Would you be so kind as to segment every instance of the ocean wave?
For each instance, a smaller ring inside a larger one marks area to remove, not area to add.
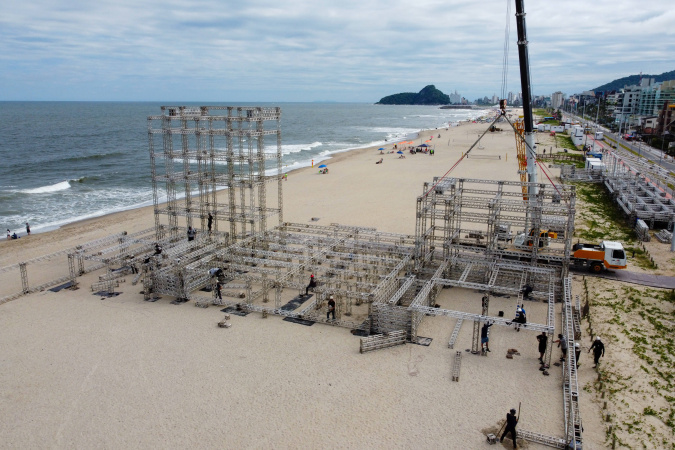
[[[64,181],[51,185],[43,186],[38,188],[28,189],[23,189],[14,191],[14,192],[28,194],[36,194],[49,193],[56,192],[68,189],[71,187],[69,181]]]
[[[82,177],[68,180],[69,182],[80,183],[86,183],[92,181],[98,180],[100,177],[96,176],[84,176]]]
[[[310,144],[282,144],[282,154],[284,155],[301,152],[302,151],[308,151],[325,144],[321,142],[316,141]],[[264,151],[267,153],[275,153],[277,149],[276,145],[266,145]]]
[[[108,158],[116,158],[120,157],[129,156],[125,153],[121,152],[112,152],[110,153],[98,154],[78,156],[74,156],[58,160],[58,162],[72,162],[94,160],[98,160]]]
[[[305,150],[310,150],[316,147],[323,145],[322,142],[316,141],[310,144],[294,144],[282,145],[282,154],[296,153]],[[276,147],[273,147],[273,151],[276,151]]]

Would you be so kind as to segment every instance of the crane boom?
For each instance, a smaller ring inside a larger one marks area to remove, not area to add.
[[[535,139],[533,125],[532,103],[529,67],[529,62],[525,21],[524,0],[515,0],[516,4],[516,15],[520,72],[523,102],[524,120],[524,150],[526,159],[527,181],[531,183],[537,183],[537,178],[536,162]],[[537,194],[537,190],[536,186],[531,184],[528,189],[528,198],[532,198]],[[522,140],[517,135],[516,139],[522,143]],[[522,170],[520,166],[520,152],[519,155],[519,169]]]

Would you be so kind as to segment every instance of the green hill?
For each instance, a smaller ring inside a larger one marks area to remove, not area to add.
[[[596,92],[615,91],[622,89],[626,86],[635,85],[639,84],[640,75],[629,75],[631,76],[624,77],[605,84],[592,90]],[[641,78],[654,78],[656,82],[666,81],[675,79],[675,70],[669,72],[665,72],[659,75],[649,75],[643,74]]]
[[[403,93],[395,94],[384,97],[378,102],[375,104],[392,105],[446,105],[450,103],[449,95],[444,94],[441,90],[436,89],[434,85],[428,85],[418,93]]]

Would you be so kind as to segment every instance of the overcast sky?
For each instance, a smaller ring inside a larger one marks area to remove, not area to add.
[[[416,92],[431,83],[446,93],[457,91],[470,100],[501,93],[507,5],[511,4],[507,91],[520,92],[514,0],[340,0],[284,1],[246,0],[0,0],[0,100],[80,100],[240,102],[333,101],[375,102],[385,95],[401,92]],[[549,95],[557,89],[571,95],[621,77],[639,73],[657,74],[675,69],[675,5],[673,0],[525,0],[533,94]]]

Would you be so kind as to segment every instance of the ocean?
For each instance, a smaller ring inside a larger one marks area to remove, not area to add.
[[[48,231],[76,221],[152,204],[147,127],[147,116],[161,114],[160,105],[205,105],[205,103],[141,102],[0,102],[0,227],[25,235],[25,223],[30,222],[32,232]],[[443,109],[433,106],[391,106],[357,103],[225,103],[219,105],[244,106],[280,106],[282,111],[281,128],[284,171],[289,171],[330,159],[335,153],[414,138],[420,129],[446,128],[448,124],[481,116],[485,111]]]

